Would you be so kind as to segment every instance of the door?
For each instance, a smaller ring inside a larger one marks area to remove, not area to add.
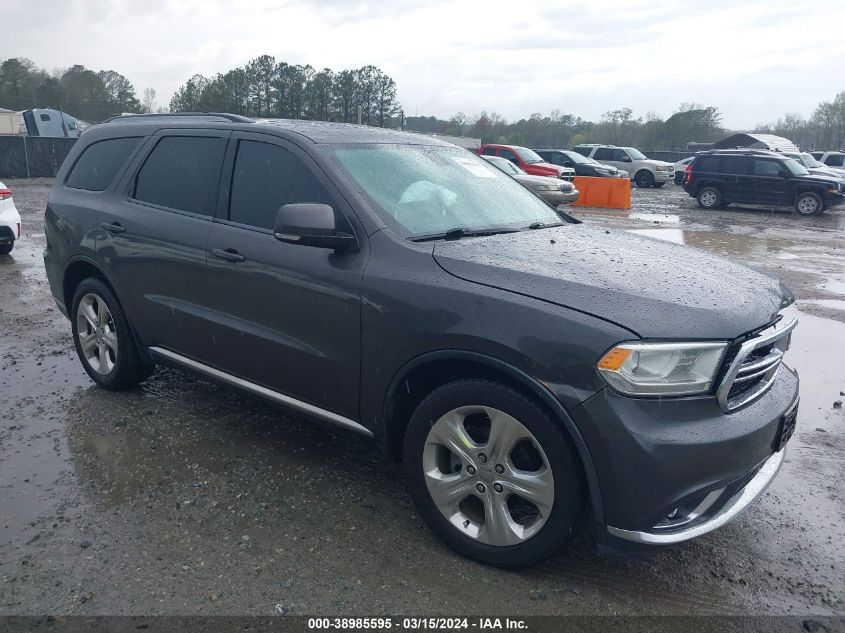
[[[753,201],[757,195],[754,189],[755,178],[751,173],[752,160],[746,156],[711,156],[717,166],[718,179],[724,202],[743,202],[748,203]]]
[[[631,171],[631,161],[622,160],[628,156],[624,149],[601,147],[596,149],[593,159],[600,163],[610,165],[626,171]],[[633,173],[630,175],[633,177]]]
[[[221,169],[229,132],[198,130],[160,131],[150,139],[123,179],[115,199],[102,223],[102,237],[97,246],[98,257],[105,258],[119,284],[120,297],[132,322],[145,345],[163,347],[200,360],[205,359],[212,343],[207,325],[204,286],[207,240],[216,206]]]
[[[779,160],[767,158],[754,158],[752,167],[754,194],[754,202],[761,204],[781,205],[786,204],[789,173]]]
[[[350,208],[314,162],[296,146],[275,137],[254,133],[235,133],[227,156],[224,182],[231,183],[221,199],[221,219],[215,222],[209,239],[207,283],[209,291],[214,337],[212,364],[226,372],[313,405],[357,420],[360,362],[360,321],[362,277],[367,252],[362,230],[352,230],[355,222]],[[331,250],[285,243],[275,240],[272,229],[278,209],[285,204],[308,202],[329,204],[335,209],[339,228],[357,233],[363,247],[355,252],[337,253]]]

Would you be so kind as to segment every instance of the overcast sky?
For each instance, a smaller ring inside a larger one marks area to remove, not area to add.
[[[264,52],[284,61],[340,70],[374,63],[395,79],[406,115],[434,115],[445,119],[459,110],[471,115],[487,109],[513,120],[556,109],[592,120],[611,109],[630,106],[639,117],[651,111],[666,118],[684,101],[719,106],[728,127],[745,128],[797,111],[808,117],[817,103],[845,89],[845,0],[747,0],[694,2],[626,0],[397,0],[378,2],[347,0],[252,0],[248,2],[208,0],[15,0],[3,0],[4,31],[0,40],[0,58],[23,56],[50,70],[78,63],[96,70],[113,69],[130,78],[140,96],[146,86],[157,90],[159,106],[167,103],[175,89],[194,73],[209,75],[235,67]]]

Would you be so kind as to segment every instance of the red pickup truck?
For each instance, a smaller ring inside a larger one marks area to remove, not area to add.
[[[575,169],[563,167],[546,162],[536,153],[532,150],[524,147],[498,144],[484,144],[478,150],[478,155],[491,156],[497,156],[507,159],[519,167],[528,174],[533,175],[559,178],[570,182],[574,181]]]

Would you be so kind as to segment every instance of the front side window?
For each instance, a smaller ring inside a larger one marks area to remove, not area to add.
[[[753,171],[754,175],[763,176],[779,176],[781,172],[781,166],[779,162],[773,160],[759,159],[755,159]]]
[[[827,157],[824,161],[826,165],[836,167],[841,167],[845,162],[845,154],[832,154]]]
[[[223,138],[199,136],[171,136],[161,138],[144,163],[136,177],[133,199],[172,209],[210,216],[214,215],[220,171],[226,142]]]
[[[110,139],[97,142],[90,145],[84,149],[82,154],[73,167],[65,182],[66,187],[91,191],[102,191],[108,188],[118,171],[123,165],[130,154],[140,143],[142,137],[127,137]]]
[[[260,228],[272,229],[279,209],[286,204],[299,203],[312,203],[333,204],[331,197],[307,166],[292,152],[279,146],[257,141],[241,140],[238,146],[232,182],[229,217],[230,221]]]
[[[456,228],[474,231],[489,230],[521,229],[536,223],[557,224],[565,218],[509,176],[479,157],[471,155],[460,149],[450,147],[382,144],[378,145],[350,145],[336,146],[329,151],[329,157],[350,179],[362,194],[370,200],[375,211],[389,227],[402,236],[408,238],[437,234]]]
[[[508,149],[500,148],[498,155],[501,157],[513,162],[514,161],[518,162],[518,158],[513,152]]]
[[[615,161],[624,161],[628,154],[625,150],[621,149],[613,149],[610,160]]]

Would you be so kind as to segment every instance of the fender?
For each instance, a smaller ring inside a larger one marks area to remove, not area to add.
[[[126,311],[121,296],[120,287],[115,282],[94,259],[87,255],[81,254],[77,254],[70,258],[66,266],[62,272],[61,285],[62,283],[62,293],[64,296],[64,287],[68,269],[74,264],[78,262],[84,262],[97,270],[100,275],[111,288],[124,311],[134,340],[138,350],[143,360],[147,362],[155,362],[147,347],[140,339],[132,323],[131,317]],[[70,315],[72,306],[66,304],[65,309],[66,315],[70,319],[74,318]]]
[[[384,401],[384,419],[388,420],[389,405],[400,386],[411,371],[431,361],[451,359],[471,361],[486,365],[507,374],[528,389],[553,411],[559,422],[570,436],[582,462],[589,493],[594,522],[604,525],[603,505],[598,477],[589,449],[582,435],[563,406],[545,386],[533,377],[510,364],[495,358],[480,353],[462,350],[441,350],[422,354],[407,363],[396,373],[389,386]]]

